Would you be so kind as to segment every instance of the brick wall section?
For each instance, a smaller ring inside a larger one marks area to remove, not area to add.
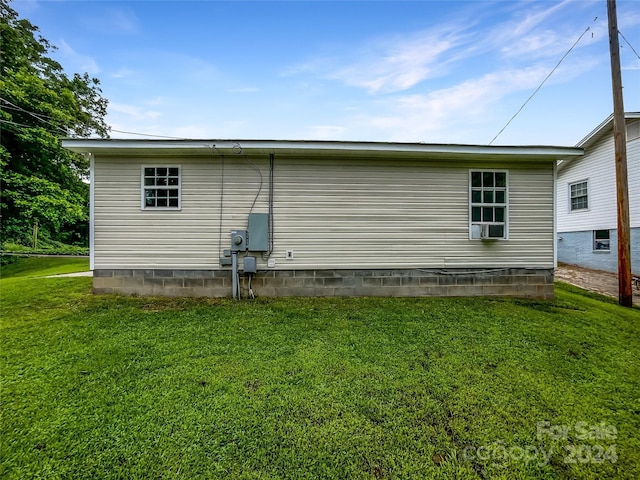
[[[558,249],[558,261],[579,266],[616,273],[618,269],[617,256],[617,229],[610,230],[610,251],[593,251],[593,231],[559,232],[557,241]],[[632,228],[630,231],[632,273],[640,275],[640,228]]]
[[[271,270],[260,273],[253,278],[252,287],[257,296],[273,297],[280,296],[508,296],[549,299],[553,299],[553,269],[504,268],[506,269],[396,270],[365,269],[361,270]],[[100,269],[94,271],[94,293],[114,293],[128,295],[157,296],[194,296],[221,297],[232,296],[231,270],[125,270]],[[246,297],[247,279],[242,277],[241,291]]]

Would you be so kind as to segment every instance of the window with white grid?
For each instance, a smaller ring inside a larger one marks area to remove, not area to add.
[[[469,194],[470,206],[470,239],[508,239],[508,175],[506,171],[470,171],[470,190]]]
[[[585,180],[576,182],[569,184],[570,194],[570,211],[584,210],[588,209],[588,182]]]
[[[144,210],[179,210],[181,207],[181,171],[180,166],[142,166],[142,204],[141,208]]]

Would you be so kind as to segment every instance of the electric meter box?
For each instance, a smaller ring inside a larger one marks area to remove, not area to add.
[[[246,251],[247,249],[247,230],[231,230],[231,252]]]

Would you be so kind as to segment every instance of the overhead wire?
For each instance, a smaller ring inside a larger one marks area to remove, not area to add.
[[[218,256],[222,255],[223,251],[222,244],[222,237],[223,215],[224,186],[224,178],[225,170],[224,172],[225,165],[225,161],[224,154],[218,150],[213,144],[212,146],[212,153],[217,152],[220,157],[221,161],[221,169],[220,192],[219,219],[219,249]]]
[[[69,135],[69,131],[51,122],[53,118],[46,115],[33,112],[11,102],[4,98],[0,97],[0,101],[4,104],[1,107],[22,112],[27,114],[40,121],[49,125],[68,136]],[[126,134],[159,138],[182,140],[187,140],[187,137],[180,137],[136,132],[119,130],[108,126],[109,131]],[[30,128],[36,128],[36,127],[15,123],[17,125]],[[5,119],[4,122],[8,122]]]
[[[4,101],[6,105],[2,105],[2,108],[10,110],[22,111],[24,112],[26,111],[22,108],[17,106],[13,106],[13,104],[11,104],[3,99],[0,98],[0,100]],[[51,120],[55,119],[54,118],[50,116],[42,114],[37,114],[41,117]],[[36,115],[32,112],[30,112],[31,115]]]
[[[618,30],[618,32],[623,39],[631,49],[636,56],[637,57],[640,59],[640,55],[638,53],[631,44],[626,38],[620,30]]]
[[[487,145],[491,145],[503,132],[518,115],[535,95],[537,94],[542,87],[557,69],[564,60],[577,45],[588,31],[590,30],[590,27],[587,27],[569,49],[562,57],[547,76],[543,80],[540,84],[504,126],[493,138]]]
[[[115,132],[120,133],[143,136],[161,138],[171,139],[182,140],[187,140],[187,138],[185,137],[180,137],[161,135],[142,133],[127,131],[118,130],[118,129],[109,128],[111,132],[112,131]]]
[[[577,45],[583,37],[591,28],[587,27],[536,89],[509,120],[505,125],[493,138],[489,143],[490,146],[503,132],[538,92],[569,54]],[[23,108],[9,101],[4,98],[0,97],[0,100],[10,108],[27,114],[42,122],[46,123],[68,136],[69,131],[51,122],[52,117],[42,114],[38,114]],[[188,140],[191,138],[137,132],[120,130],[108,126],[109,131],[126,134],[156,138],[162,138],[180,140]],[[640,56],[633,46],[619,29],[619,34],[636,56],[640,59]],[[259,172],[261,179],[260,190],[262,187],[262,174],[259,168],[249,161],[245,154],[245,160],[249,163]],[[38,128],[23,124],[2,120],[3,123],[9,123],[27,128]],[[242,152],[242,148],[238,143],[234,147],[234,153],[238,154]],[[257,200],[257,195],[250,210],[252,210]],[[596,16],[594,22],[598,19]]]
[[[35,118],[40,121],[45,123],[62,132],[66,135],[70,134],[67,130],[53,123],[46,118],[39,114],[34,113],[19,106],[9,101],[4,98],[0,97],[0,101],[12,107],[17,110],[27,114]]]
[[[259,176],[260,182],[259,186],[258,191],[254,199],[249,211],[249,215],[251,214],[260,194],[263,187],[263,175],[259,167],[252,162],[247,156],[244,152],[242,147],[238,142],[233,146],[232,151],[237,155],[243,155],[245,161],[254,168],[257,172]]]
[[[31,125],[28,125],[20,123],[2,119],[0,119],[0,123],[23,127],[23,128],[36,129],[42,129],[42,127],[35,126]]]

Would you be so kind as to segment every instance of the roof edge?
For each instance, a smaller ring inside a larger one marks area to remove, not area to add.
[[[591,143],[591,141],[598,137],[600,133],[606,129],[613,120],[614,114],[612,113],[602,122],[581,140],[581,141],[576,144],[577,147],[583,147]],[[640,118],[640,112],[625,112],[625,121],[631,119],[636,119]]]
[[[601,136],[609,127],[613,122],[614,115],[611,114],[578,143],[577,142],[576,147],[586,149],[598,140]],[[571,157],[560,160],[558,164],[558,169],[561,170],[565,168],[574,161],[578,157]],[[640,119],[640,112],[625,112],[625,125],[627,120]]]
[[[150,140],[128,139],[62,139],[62,147],[78,153],[116,152],[127,150],[167,150],[171,149],[196,152],[226,151],[238,153],[244,150],[291,151],[334,151],[389,152],[425,154],[446,154],[509,155],[564,156],[583,155],[581,147],[555,146],[497,146],[483,145],[374,142],[303,140],[215,140],[211,139],[193,140]]]

